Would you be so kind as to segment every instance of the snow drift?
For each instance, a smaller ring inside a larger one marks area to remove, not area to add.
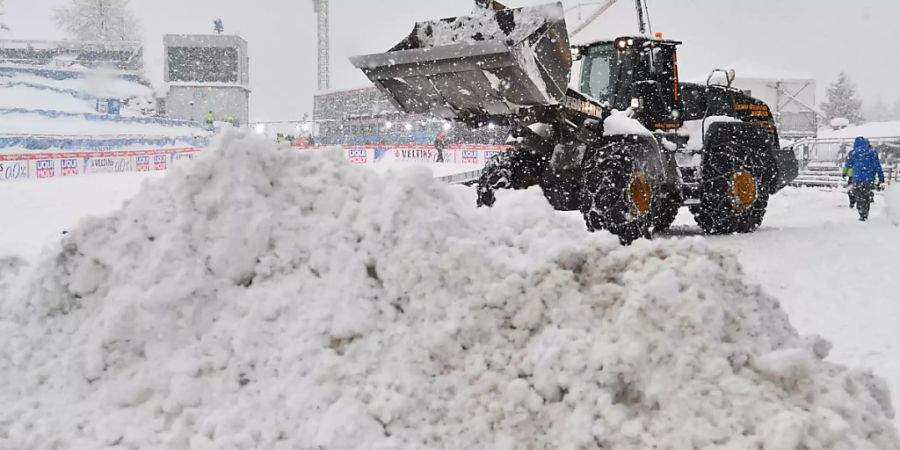
[[[895,225],[900,225],[900,185],[895,185],[888,188],[885,193],[886,207],[886,214],[889,220]]]
[[[240,134],[227,134],[188,169],[175,169],[164,181],[150,183],[116,215],[86,221],[70,232],[59,250],[34,268],[12,261],[0,264],[0,380],[0,448],[211,448],[222,449],[567,448],[894,449],[900,445],[889,418],[893,414],[886,385],[874,375],[824,362],[830,346],[820,338],[798,336],[775,300],[745,282],[734,258],[711,250],[699,239],[639,243],[626,249],[607,233],[587,234],[578,223],[556,215],[536,191],[509,193],[493,210],[475,209],[468,190],[439,184],[425,171],[385,178],[347,163],[338,155],[300,154]]]

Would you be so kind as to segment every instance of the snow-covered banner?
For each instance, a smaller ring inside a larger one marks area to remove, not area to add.
[[[64,177],[96,173],[145,172],[166,170],[176,164],[193,159],[201,148],[180,148],[176,149],[96,152],[37,153],[0,155],[0,182],[7,181]]]

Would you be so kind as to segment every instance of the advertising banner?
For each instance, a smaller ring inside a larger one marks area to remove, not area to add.
[[[0,154],[0,182],[32,179],[36,180],[96,173],[148,172],[166,170],[172,165],[192,160],[201,148],[181,148],[176,149],[121,151],[98,151],[51,153]]]
[[[29,178],[29,165],[27,161],[0,161],[0,181],[6,181],[23,180]]]
[[[132,156],[90,156],[85,158],[85,173],[106,173],[129,172],[133,172],[135,168]]]
[[[78,175],[83,172],[82,166],[81,162],[82,160],[78,158],[65,158],[59,159],[60,167],[60,176],[64,177],[69,176],[73,176]]]
[[[509,148],[505,146],[489,145],[454,145],[448,146],[440,152],[431,145],[356,145],[352,146],[344,146],[346,156],[349,161],[356,164],[409,163],[437,163],[468,164],[479,167],[484,165],[488,159]]]
[[[368,155],[369,150],[365,149],[348,149],[348,159],[351,163],[360,164],[367,164],[369,160]]]

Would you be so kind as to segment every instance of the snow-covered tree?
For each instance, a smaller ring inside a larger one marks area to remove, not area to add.
[[[861,112],[862,101],[857,96],[855,85],[851,82],[846,74],[842,72],[838,76],[837,81],[833,83],[826,88],[826,102],[822,105],[822,109],[828,121],[837,118],[846,118],[852,123],[858,124],[862,122],[863,118]]]
[[[63,29],[75,40],[88,41],[130,41],[138,39],[138,23],[137,19],[130,9],[130,0],[69,0],[70,4],[55,10],[56,22]]]

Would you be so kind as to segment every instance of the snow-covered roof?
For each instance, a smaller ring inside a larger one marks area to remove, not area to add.
[[[900,137],[900,121],[891,121],[889,122],[873,122],[852,126],[838,130],[827,129],[819,130],[818,134],[819,138],[854,138],[858,136],[873,138]]]

